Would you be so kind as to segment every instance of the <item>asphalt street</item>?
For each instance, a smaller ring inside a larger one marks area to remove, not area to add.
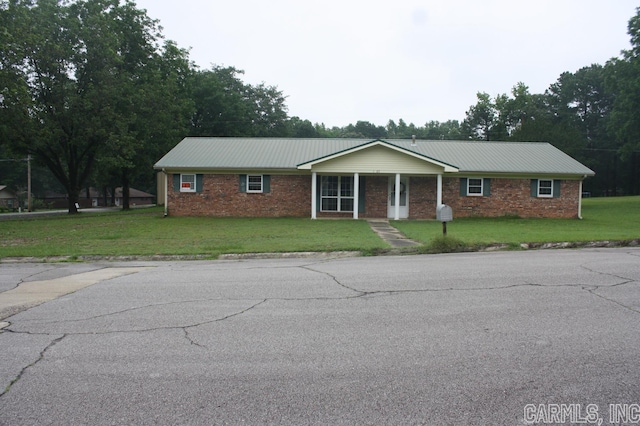
[[[0,334],[0,425],[76,425],[345,424],[510,425],[539,424],[640,424],[633,411],[640,402],[640,248],[552,250],[382,257],[161,262],[0,264],[0,295],[33,283],[62,282],[111,268],[134,268],[106,275],[79,288],[3,319],[10,324]]]

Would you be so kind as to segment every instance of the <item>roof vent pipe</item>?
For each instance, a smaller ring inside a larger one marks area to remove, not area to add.
[[[412,135],[412,141],[411,146],[415,147],[416,145],[416,135]]]

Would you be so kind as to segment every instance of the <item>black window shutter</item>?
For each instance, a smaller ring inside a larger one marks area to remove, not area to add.
[[[203,175],[201,174],[196,174],[195,177],[196,182],[195,183],[196,188],[196,192],[202,192],[203,190]]]
[[[468,179],[466,178],[460,178],[460,195],[462,196],[466,196],[467,194],[467,189],[468,191],[467,185]]]
[[[322,183],[322,181],[321,176],[317,175],[316,178],[317,185],[316,186],[316,211],[319,212],[321,211],[321,204],[322,200],[321,195],[322,187],[321,189]]]
[[[560,191],[561,181],[559,180],[553,180],[553,197],[556,198],[560,197]]]
[[[364,176],[360,176],[359,179],[359,194],[358,205],[358,209],[360,213],[364,213],[365,211],[365,189],[366,181]]]
[[[491,184],[491,179],[489,178],[484,178],[483,181],[483,195],[487,197],[490,196]]]
[[[262,179],[263,181],[263,191],[264,193],[268,193],[271,191],[270,186],[271,179],[270,175],[263,175]]]
[[[173,174],[173,189],[175,192],[179,192],[180,191],[180,187],[181,175],[179,174]]]
[[[239,192],[243,193],[247,192],[247,176],[246,174],[242,174],[240,175],[239,176]]]
[[[536,179],[532,179],[531,182],[531,197],[537,197],[538,195],[538,180]]]

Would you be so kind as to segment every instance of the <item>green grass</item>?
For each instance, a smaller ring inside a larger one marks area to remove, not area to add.
[[[366,221],[341,221],[313,220],[305,218],[279,218],[275,219],[163,217],[161,209],[153,208],[122,212],[100,213],[82,213],[72,216],[65,215],[45,218],[8,220],[0,222],[0,258],[30,256],[39,257],[58,256],[177,255],[203,255],[214,258],[223,253],[325,251],[360,250],[364,252],[370,252],[387,247],[371,230]]]
[[[73,259],[81,256],[156,255],[203,255],[210,258],[226,253],[296,252],[303,251],[361,251],[365,253],[374,253],[390,248],[370,228],[365,220],[313,220],[306,218],[205,218],[163,217],[160,207],[127,212],[93,213],[0,221],[0,258],[30,256],[36,257],[69,256]],[[459,218],[448,224],[448,235],[452,240],[442,242],[442,224],[435,221],[399,221],[391,223],[410,238],[423,242],[427,251],[458,251],[462,245],[477,246],[500,243],[517,247],[520,243],[553,242],[578,242],[600,240],[627,240],[640,238],[640,197],[621,197],[617,198],[594,198],[584,200],[582,219]]]
[[[640,196],[632,197],[606,198],[591,198],[583,200],[583,219],[523,219],[515,217],[489,218],[465,218],[455,219],[447,225],[447,235],[463,241],[469,245],[481,245],[501,243],[515,246],[521,243],[552,242],[578,242],[612,240],[627,240],[640,238]],[[442,235],[442,224],[434,221],[393,221],[393,225],[410,238],[427,244],[434,238]]]

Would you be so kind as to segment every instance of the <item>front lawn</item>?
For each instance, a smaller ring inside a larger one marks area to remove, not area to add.
[[[161,209],[154,208],[125,212],[99,213],[83,213],[73,216],[66,215],[46,218],[0,221],[0,257],[30,256],[41,257],[49,256],[126,255],[202,255],[213,258],[223,253],[325,251],[343,251],[360,250],[366,252],[387,247],[371,230],[366,221],[314,220],[306,218],[211,218],[163,217]]]
[[[632,197],[602,198],[588,198],[583,200],[583,219],[523,219],[510,217],[498,218],[465,218],[455,219],[447,225],[447,235],[463,241],[469,245],[501,243],[515,245],[522,243],[549,242],[578,242],[612,240],[627,240],[640,238],[640,196]],[[435,237],[442,236],[442,224],[434,221],[392,221],[393,225],[410,238],[426,243]]]
[[[321,251],[359,251],[371,253],[390,248],[370,228],[365,220],[313,220],[306,218],[208,218],[162,217],[162,208],[150,208],[127,212],[95,213],[82,213],[72,216],[64,215],[40,218],[23,218],[0,221],[0,257],[99,256],[138,255],[142,256],[165,255],[203,255],[211,259],[226,253],[247,253]],[[516,246],[522,243],[549,242],[575,242],[609,240],[627,240],[640,238],[640,196],[630,197],[584,199],[583,219],[457,218],[448,224],[448,235],[468,245],[482,245],[500,243]],[[442,235],[442,224],[435,221],[392,221],[394,226],[410,238],[426,243]]]

